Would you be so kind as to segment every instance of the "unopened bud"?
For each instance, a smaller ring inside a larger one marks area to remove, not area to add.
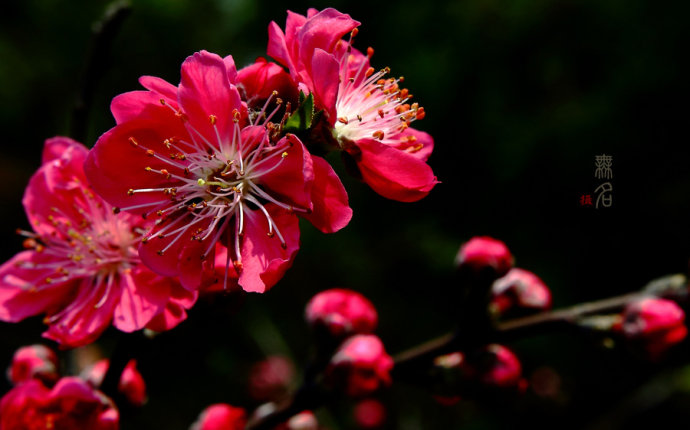
[[[308,303],[305,310],[305,317],[309,325],[316,330],[325,330],[331,337],[342,338],[352,334],[365,334],[373,332],[377,325],[378,318],[376,310],[372,303],[360,293],[348,289],[334,288],[316,294]]]
[[[456,265],[460,271],[467,272],[476,277],[482,276],[486,273],[490,274],[494,279],[502,276],[506,274],[514,264],[514,259],[507,247],[502,241],[485,236],[477,236],[462,245],[456,257]]]
[[[59,379],[58,364],[58,360],[54,351],[43,345],[37,344],[19,348],[15,353],[11,364],[7,371],[8,379],[15,385],[33,379],[39,379],[49,387]]]
[[[209,406],[202,411],[197,420],[190,428],[190,430],[244,430],[246,423],[246,413],[244,409],[236,407],[223,403],[217,403]]]
[[[537,276],[533,273],[519,268],[511,268],[508,273],[494,282],[491,291],[491,300],[490,304],[492,311],[501,316],[508,314],[516,315],[548,310],[551,306],[551,292],[544,282]]]
[[[390,385],[391,379],[390,372],[394,364],[392,359],[386,352],[380,339],[374,335],[354,335],[344,341],[332,358],[326,371],[326,378],[329,385],[343,390],[347,395],[359,397],[371,394],[383,386]]]
[[[652,360],[659,359],[669,348],[683,340],[687,334],[687,328],[684,322],[685,316],[684,312],[675,302],[666,299],[649,297],[631,303],[623,310],[621,323],[614,327],[614,331],[620,331],[625,338],[629,340],[634,347],[638,347]]]

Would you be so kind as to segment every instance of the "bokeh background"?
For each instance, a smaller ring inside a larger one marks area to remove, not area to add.
[[[490,235],[504,240],[516,256],[517,265],[537,273],[552,289],[556,308],[636,290],[657,276],[687,271],[690,254],[690,179],[688,151],[688,54],[687,19],[690,3],[679,1],[472,0],[427,2],[408,0],[385,2],[230,0],[132,0],[132,7],[99,68],[82,140],[88,146],[115,124],[108,110],[112,97],[138,87],[137,78],[145,73],[179,83],[179,67],[185,57],[201,49],[232,56],[240,67],[265,54],[268,22],[284,23],[287,9],[305,14],[307,8],[332,6],[362,22],[356,47],[375,47],[374,66],[390,66],[428,113],[416,126],[434,135],[436,148],[429,162],[441,182],[425,200],[410,204],[387,201],[345,174],[336,156],[333,160],[347,187],[355,216],[349,226],[338,234],[323,236],[306,223],[302,227],[302,247],[292,269],[268,294],[203,299],[177,329],[158,337],[142,359],[141,368],[149,384],[150,402],[139,412],[123,417],[122,429],[187,429],[205,405],[220,401],[252,407],[247,394],[247,372],[252,363],[270,354],[288,355],[299,366],[309,358],[310,337],[302,318],[303,307],[314,293],[333,286],[349,287],[367,295],[378,308],[381,322],[378,332],[392,354],[449,331],[457,318],[458,300],[452,264],[459,245],[474,235]],[[621,347],[603,348],[598,340],[550,333],[510,344],[522,359],[526,377],[537,383],[546,375],[555,388],[538,393],[533,390],[506,405],[467,399],[452,407],[439,406],[424,390],[400,382],[382,397],[389,410],[386,429],[508,428],[518,424],[553,428],[634,428],[666,419],[690,419],[690,350],[684,342],[665,362],[650,364],[631,355]],[[93,49],[92,27],[104,14],[108,1],[10,0],[0,4],[0,244],[0,257],[4,262],[22,247],[14,229],[28,227],[20,202],[25,185],[39,163],[43,141],[51,135],[75,135],[75,105]],[[0,323],[0,367],[5,366],[18,346],[42,341],[40,316],[18,324]],[[596,195],[595,155],[613,156],[613,207],[596,209],[580,205],[581,195]],[[355,429],[349,402],[318,410],[318,417],[331,429]],[[121,336],[109,330],[98,344],[106,356]],[[60,352],[66,362],[75,362],[68,352]],[[10,389],[3,379],[0,391]]]

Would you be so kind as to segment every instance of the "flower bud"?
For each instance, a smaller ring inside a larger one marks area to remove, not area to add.
[[[138,407],[143,406],[147,399],[146,389],[146,385],[143,377],[136,367],[136,360],[130,360],[124,368],[118,384],[118,390],[127,400],[131,404]],[[90,366],[82,373],[82,377],[95,388],[100,387],[109,367],[109,359],[102,359]]]
[[[456,265],[460,271],[465,271],[476,277],[489,273],[495,278],[505,275],[514,264],[514,259],[504,242],[487,236],[477,236],[472,238],[467,242],[462,245],[456,257]]]
[[[650,359],[655,360],[660,358],[669,348],[683,340],[687,334],[687,329],[684,323],[685,313],[674,301],[660,298],[645,298],[631,303],[624,309],[621,324],[613,328],[618,331],[635,346],[639,347]]]
[[[311,411],[307,410],[297,414],[292,417],[286,422],[284,426],[284,430],[318,430],[319,426],[315,415]]]
[[[110,399],[77,377],[63,377],[56,383],[52,389],[45,387],[39,379],[30,379],[16,386],[4,395],[0,403],[0,429],[77,429],[100,430],[117,430],[119,423],[118,413]]]
[[[58,360],[54,351],[43,345],[37,344],[19,348],[14,354],[11,366],[7,370],[8,379],[15,385],[26,381],[35,378],[39,379],[49,386],[56,382],[59,378],[58,367]]]
[[[308,303],[305,310],[305,317],[309,325],[317,330],[325,330],[331,337],[342,338],[351,334],[370,333],[375,330],[378,318],[376,310],[372,303],[365,297],[359,293],[351,290],[339,288],[333,288],[316,294]]]
[[[518,268],[511,268],[508,273],[494,282],[492,286],[490,308],[497,314],[501,316],[508,314],[523,314],[531,312],[548,310],[551,306],[551,294],[549,289],[540,278],[533,273],[529,271]]]
[[[512,351],[502,345],[494,344],[490,344],[485,347],[475,355],[472,356],[470,365],[473,369],[474,376],[479,383],[491,388],[523,388],[525,381],[522,377],[522,370],[520,361]]]
[[[202,411],[197,420],[190,428],[190,430],[244,430],[246,423],[246,411],[242,408],[234,407],[228,404],[222,403],[218,403],[209,406]]]
[[[390,372],[394,364],[392,359],[386,352],[380,339],[374,335],[355,335],[345,340],[332,358],[326,371],[326,379],[329,384],[343,390],[347,395],[357,397],[371,394],[384,385],[390,385],[391,381]]]
[[[370,398],[361,401],[356,404],[353,412],[355,421],[360,429],[374,429],[382,427],[386,419],[386,408],[378,399]]]
[[[248,383],[250,396],[256,400],[262,402],[280,399],[286,395],[295,374],[295,370],[291,361],[285,357],[277,356],[271,356],[262,361],[255,364],[250,370]]]

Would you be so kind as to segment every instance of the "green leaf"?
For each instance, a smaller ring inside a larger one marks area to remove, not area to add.
[[[286,131],[293,132],[303,131],[309,129],[312,125],[314,117],[314,101],[312,93],[305,97],[304,93],[300,90],[300,101],[299,106],[290,116],[286,122],[284,128]]]

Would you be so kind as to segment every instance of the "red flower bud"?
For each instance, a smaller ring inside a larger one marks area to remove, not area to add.
[[[51,386],[59,379],[58,366],[58,360],[54,351],[43,345],[37,344],[19,348],[14,354],[11,366],[7,370],[8,379],[15,385],[29,380],[35,378],[42,380],[46,385]]]
[[[352,334],[367,333],[373,332],[376,327],[378,318],[376,310],[372,303],[365,297],[359,293],[348,289],[334,288],[316,294],[306,306],[305,317],[309,325],[317,329],[325,329],[333,337],[341,338]]]
[[[525,382],[522,376],[522,370],[520,361],[512,351],[502,345],[494,344],[490,344],[483,348],[479,355],[473,357],[471,365],[479,382],[489,387],[504,388],[521,388]]]
[[[353,411],[355,420],[359,428],[366,429],[371,429],[380,428],[384,423],[386,419],[386,410],[384,405],[377,399],[370,398],[358,402]]]
[[[384,385],[390,385],[391,381],[390,372],[394,364],[392,359],[386,352],[380,339],[374,335],[356,335],[349,338],[340,346],[331,360],[326,372],[326,378],[329,383],[342,389],[349,396],[362,396],[371,394]]]
[[[319,426],[315,415],[311,411],[307,410],[295,415],[288,420],[279,430],[318,430]]]
[[[218,403],[209,406],[202,411],[197,420],[190,428],[190,430],[244,430],[246,423],[246,411],[242,408],[234,407],[228,404],[222,403]]]
[[[551,306],[551,294],[549,289],[540,278],[533,273],[519,268],[511,268],[508,273],[494,282],[492,286],[492,292],[491,305],[492,309],[500,315],[504,315],[508,313],[520,313],[520,311],[541,311],[548,310]]]
[[[290,385],[295,374],[294,366],[290,360],[284,357],[278,356],[272,356],[252,366],[249,373],[249,393],[252,398],[261,402],[274,400],[278,400],[287,394]]]
[[[73,429],[96,430],[117,430],[119,426],[119,415],[113,404],[105,395],[77,377],[64,377],[58,381],[52,389],[47,389],[39,379],[32,379],[18,385],[8,392],[0,401],[0,429]]]
[[[456,265],[460,270],[467,271],[476,276],[487,271],[492,271],[496,278],[505,275],[514,263],[514,259],[508,248],[502,241],[485,236],[477,236],[462,245],[456,257]]]
[[[658,359],[672,346],[682,341],[687,336],[687,329],[684,323],[685,313],[675,302],[666,299],[656,298],[645,298],[628,304],[622,315],[622,323],[614,327],[614,330],[619,330],[632,344],[641,348],[651,360]]]
[[[129,403],[138,407],[143,406],[147,399],[146,389],[146,385],[143,377],[136,367],[136,360],[130,360],[125,367],[120,378],[118,385],[118,391],[123,394]],[[99,388],[102,383],[109,366],[109,359],[102,359],[97,362],[88,368],[82,373],[82,377],[93,386]]]

